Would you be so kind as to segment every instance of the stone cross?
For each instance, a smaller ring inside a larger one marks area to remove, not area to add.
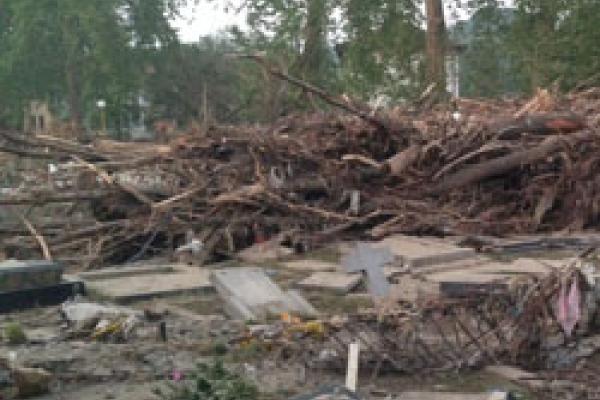
[[[384,273],[384,266],[394,260],[394,255],[386,248],[374,248],[365,243],[359,243],[354,251],[342,258],[342,264],[347,272],[365,272],[367,276],[369,290],[372,296],[382,298],[387,296],[390,289],[390,285]]]

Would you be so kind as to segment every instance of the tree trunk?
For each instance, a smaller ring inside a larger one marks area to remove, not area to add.
[[[58,5],[66,8],[60,10],[63,15],[61,19],[61,28],[63,44],[66,50],[65,59],[65,76],[70,113],[71,126],[72,132],[80,141],[84,139],[83,125],[82,98],[81,67],[83,55],[83,47],[81,42],[80,25],[79,17],[75,14],[73,14],[73,10],[67,7],[67,2]]]
[[[300,63],[301,76],[305,79],[313,83],[317,83],[325,61],[325,56],[327,16],[327,0],[307,0],[307,19],[304,36],[305,44]]]
[[[427,59],[427,75],[429,82],[437,84],[437,92],[444,92],[446,89],[445,52],[445,24],[442,0],[426,0],[427,28],[426,53]]]
[[[81,104],[81,88],[79,72],[77,66],[69,62],[66,68],[66,78],[68,90],[68,99],[71,117],[71,128],[79,140],[84,139],[83,134],[83,126],[82,122],[83,118]]]

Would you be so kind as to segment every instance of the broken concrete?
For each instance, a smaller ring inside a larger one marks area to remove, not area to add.
[[[388,248],[398,259],[399,264],[406,268],[416,269],[422,267],[446,263],[459,260],[465,260],[477,257],[477,253],[472,249],[459,247],[441,239],[412,237],[400,235],[394,235],[374,244],[375,247],[384,248]]]
[[[312,274],[307,278],[297,283],[296,286],[303,289],[320,290],[326,290],[344,294],[349,292],[358,286],[362,280],[362,274],[351,274],[340,272],[317,272]]]
[[[232,317],[245,320],[262,320],[271,315],[278,315],[285,312],[306,316],[315,316],[319,313],[295,291],[285,292],[268,277],[261,268],[229,268],[211,272],[211,279],[221,297],[225,301],[227,311]]]
[[[43,369],[37,368],[25,368],[19,367],[12,370],[12,375],[17,391],[17,396],[20,398],[26,398],[43,395],[49,392],[52,375]]]

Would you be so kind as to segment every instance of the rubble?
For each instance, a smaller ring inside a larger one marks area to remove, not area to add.
[[[580,383],[568,370],[586,368],[600,348],[596,323],[598,315],[598,274],[590,252],[568,264],[548,259],[489,259],[484,253],[583,249],[600,243],[600,238],[582,231],[598,227],[596,166],[600,160],[600,88],[594,88],[542,102],[517,100],[481,102],[460,100],[433,108],[399,108],[372,115],[353,108],[350,116],[332,113],[288,116],[270,126],[214,126],[206,131],[184,134],[165,145],[120,143],[104,140],[85,145],[44,136],[32,137],[1,131],[2,150],[41,160],[41,167],[0,199],[19,218],[22,205],[36,210],[18,225],[0,225],[1,252],[11,259],[41,257],[78,268],[79,272],[66,278],[84,281],[89,293],[117,302],[135,302],[158,296],[218,291],[217,304],[209,313],[220,314],[222,305],[233,319],[262,323],[229,330],[224,317],[218,315],[221,327],[185,308],[169,304],[160,312],[78,301],[60,307],[69,327],[51,329],[51,339],[21,344],[40,347],[22,356],[29,368],[43,368],[64,380],[84,380],[95,384],[113,379],[185,380],[208,347],[219,347],[219,354],[255,349],[261,361],[275,369],[285,365],[317,374],[346,370],[349,345],[359,342],[358,367],[376,377],[386,372],[414,376],[440,372],[463,372],[488,368],[512,381],[539,380],[567,380]],[[370,310],[355,309],[336,316],[318,312],[294,287],[329,292],[320,305],[358,288],[363,281],[375,299]],[[327,260],[299,260],[293,255],[349,239]],[[447,393],[397,391],[398,398],[452,398]],[[7,282],[7,289],[27,289],[27,282]],[[53,285],[64,284],[54,270],[46,277]],[[142,263],[155,256],[162,257],[155,266]],[[489,398],[480,393],[460,395],[464,398]],[[229,266],[208,263],[232,259]],[[576,236],[548,233],[574,231]],[[272,278],[259,265],[274,271]],[[259,376],[253,365],[243,366]]]
[[[49,137],[26,137],[6,131],[1,132],[4,150],[18,152],[21,156],[61,162],[55,172],[31,185],[24,181],[16,194],[0,198],[1,205],[42,205],[91,202],[92,215],[84,225],[78,213],[49,221],[30,220],[35,232],[21,228],[22,236],[5,238],[3,244],[9,253],[20,258],[47,250],[54,258],[92,268],[162,254],[170,255],[190,244],[187,233],[193,231],[194,251],[187,252],[198,266],[215,259],[231,258],[242,249],[274,239],[296,251],[305,251],[341,237],[379,239],[394,233],[417,234],[509,234],[556,231],[566,229],[578,231],[597,226],[594,167],[599,151],[597,112],[600,108],[597,87],[558,98],[543,107],[528,107],[524,115],[525,101],[472,102],[457,100],[453,107],[441,106],[434,109],[398,108],[374,117],[331,114],[298,115],[287,117],[270,126],[214,126],[205,132],[180,136],[168,145],[145,145],[143,153],[133,144],[100,141],[88,146]],[[457,121],[451,116],[456,110],[465,117]],[[20,229],[11,225],[0,230],[14,232]]]
[[[523,275],[512,282],[509,289],[500,293],[483,291],[459,298],[437,297],[426,303],[405,303],[381,309],[349,315],[347,319],[323,321],[324,336],[320,338],[308,335],[290,342],[282,335],[278,343],[290,352],[294,352],[312,368],[345,370],[348,347],[358,339],[361,348],[360,367],[375,374],[390,372],[414,374],[423,371],[460,371],[500,364],[519,366],[528,370],[566,368],[571,367],[587,359],[598,351],[596,331],[592,322],[597,316],[598,298],[581,271],[587,261],[581,260],[567,264],[561,268],[554,268],[541,275]],[[577,314],[576,329],[572,332],[572,325],[565,325],[558,307],[550,306],[561,300],[562,287],[573,287],[574,281],[579,288],[581,301],[572,304]],[[570,334],[576,335],[577,346],[570,345]]]
[[[121,307],[107,306],[94,303],[78,301],[77,300],[64,303],[61,307],[61,313],[72,328],[72,335],[79,337],[88,337],[94,340],[100,340],[127,341],[134,332],[135,328],[139,325],[142,317],[141,313],[136,310]]]
[[[12,374],[15,385],[17,389],[17,393],[18,398],[29,398],[46,394],[50,391],[50,383],[52,378],[51,374],[44,370],[39,368],[29,368],[17,367],[12,370]]]

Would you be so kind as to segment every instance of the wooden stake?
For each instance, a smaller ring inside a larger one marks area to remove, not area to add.
[[[359,357],[360,347],[359,342],[354,342],[349,345],[349,351],[347,372],[346,383],[346,388],[352,392],[356,392],[357,388],[358,375],[359,365]]]

